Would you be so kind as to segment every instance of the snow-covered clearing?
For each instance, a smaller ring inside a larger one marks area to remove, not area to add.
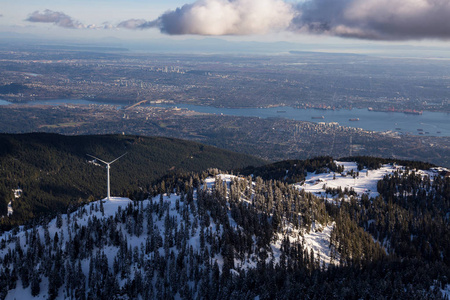
[[[344,171],[341,173],[335,173],[335,172],[315,174],[309,172],[304,182],[295,184],[296,188],[305,190],[319,197],[323,197],[327,200],[336,200],[338,196],[326,193],[324,188],[339,189],[353,189],[359,198],[362,194],[366,194],[370,197],[376,197],[380,194],[377,191],[377,185],[378,181],[382,180],[385,175],[393,173],[398,170],[404,170],[403,166],[388,164],[383,165],[381,168],[374,170],[365,169],[358,171],[357,164],[356,162],[342,162],[336,161],[337,164],[344,166]],[[428,170],[429,171],[415,170],[416,174],[420,174],[423,176],[428,176],[431,178],[443,170],[443,168]],[[348,195],[343,198],[348,200]]]
[[[371,197],[375,197],[379,195],[377,191],[377,182],[383,178],[387,174],[393,173],[398,168],[391,165],[383,165],[380,169],[374,170],[370,170],[364,169],[358,172],[357,165],[355,162],[337,162],[336,163],[344,166],[344,172],[340,173],[331,172],[318,174],[312,173],[308,173],[305,182],[302,184],[295,184],[296,187],[312,193],[318,196],[329,200],[336,199],[336,197],[326,193],[324,187],[335,189],[341,188],[343,190],[346,188],[350,189],[351,188],[360,196],[363,194],[367,194]],[[349,174],[353,171],[354,176]]]
[[[222,182],[227,184],[227,187],[229,187],[232,180],[238,178],[237,176],[228,174],[219,174],[214,177],[209,177],[204,180],[204,181],[207,185],[208,188],[212,188],[215,184],[216,180],[216,178],[221,180]]]

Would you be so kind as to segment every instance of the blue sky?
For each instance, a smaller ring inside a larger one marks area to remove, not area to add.
[[[433,46],[449,48],[450,32],[450,1],[427,0],[236,0],[93,0],[3,0],[0,10],[0,32],[27,33],[43,38],[88,39],[115,38],[137,40],[150,40],[158,38],[181,39],[192,39],[214,36],[229,40],[240,41],[284,41],[333,45],[357,44],[366,45],[406,45]]]
[[[43,24],[31,23],[25,20],[34,12],[39,11],[41,12],[47,9],[54,11],[61,12],[84,24],[96,24],[100,25],[104,22],[115,24],[123,20],[133,18],[140,18],[149,19],[156,18],[162,13],[172,8],[183,5],[184,1],[172,0],[159,1],[137,0],[93,0],[46,0],[42,1],[30,0],[5,0],[0,7],[0,32],[10,32],[31,33],[47,37],[66,37],[69,35],[76,37],[81,36],[90,36],[94,37],[105,36],[117,36],[123,38],[131,37],[136,38],[143,36],[142,32],[140,33],[133,33],[129,31],[121,30],[125,32],[91,31],[76,32],[76,30],[61,28],[52,24]],[[157,36],[158,32],[155,29],[151,36]],[[143,35],[148,36],[150,32],[147,32]]]

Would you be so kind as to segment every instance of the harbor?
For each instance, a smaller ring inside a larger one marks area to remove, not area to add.
[[[229,108],[195,105],[180,103],[146,103],[141,104],[145,106],[166,107],[175,107],[201,113],[208,113],[212,114],[248,117],[269,118],[283,118],[301,121],[338,124],[342,126],[355,127],[370,131],[387,132],[393,132],[397,134],[422,135],[450,137],[450,114],[441,112],[415,111],[408,112],[404,111],[378,111],[368,108],[360,109],[356,108],[335,110],[325,109],[320,110],[320,116],[317,109],[300,109],[287,106],[279,107],[257,108]],[[100,105],[112,105],[120,109],[126,106],[125,104],[99,102],[84,100],[61,99],[57,100],[35,101],[25,105],[89,105],[93,104]],[[0,99],[0,105],[9,105],[12,103]]]

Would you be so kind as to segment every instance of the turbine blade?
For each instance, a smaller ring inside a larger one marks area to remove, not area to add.
[[[108,163],[111,164],[116,161],[118,160],[127,154],[127,152],[123,154],[117,158],[110,162]]]
[[[92,155],[88,154],[86,154],[86,155],[91,157],[101,162],[103,162],[103,163],[108,165],[109,163],[106,162]]]

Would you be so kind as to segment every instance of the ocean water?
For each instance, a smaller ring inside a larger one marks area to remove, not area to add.
[[[361,128],[365,130],[383,132],[388,131],[397,132],[401,134],[407,134],[429,136],[450,136],[450,114],[446,113],[424,111],[422,115],[407,114],[400,112],[384,112],[370,111],[366,109],[355,109],[349,110],[345,109],[337,110],[297,109],[290,107],[254,108],[221,108],[209,106],[204,106],[184,104],[169,105],[161,104],[150,105],[152,106],[163,107],[174,107],[183,108],[198,112],[215,114],[219,115],[242,116],[265,118],[283,118],[301,121],[307,121],[316,123],[323,122],[327,123],[332,122],[336,122],[340,125],[345,126]],[[57,100],[35,101],[27,104],[44,105],[56,105],[75,104],[79,105],[100,104],[107,104],[122,107],[119,103],[108,103],[77,99],[59,99]],[[0,99],[0,105],[8,105],[12,103]],[[359,121],[350,121],[357,119]]]

